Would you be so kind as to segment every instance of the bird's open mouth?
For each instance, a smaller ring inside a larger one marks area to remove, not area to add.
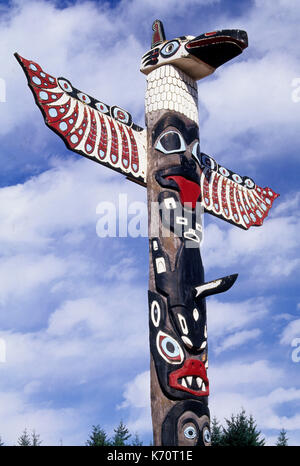
[[[203,34],[191,40],[185,45],[186,49],[190,54],[212,67],[216,68],[242,53],[242,52],[248,45],[248,41],[247,32],[240,30],[223,30]]]
[[[183,367],[169,374],[169,385],[173,388],[180,390],[185,391],[192,394],[196,396],[209,396],[209,382],[206,374],[206,370],[204,365],[201,361],[194,359],[187,359],[185,362]]]
[[[193,170],[182,166],[172,167],[168,169],[160,171],[156,173],[156,179],[161,186],[164,187],[173,189],[179,192],[181,202],[183,206],[194,209],[199,198],[201,193],[201,189],[199,177],[197,173]]]

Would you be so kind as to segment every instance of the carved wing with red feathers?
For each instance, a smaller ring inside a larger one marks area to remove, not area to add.
[[[30,89],[33,93],[35,100],[43,115],[47,126],[57,133],[63,140],[69,149],[117,171],[125,175],[131,180],[142,184],[146,183],[146,131],[132,122],[132,117],[127,111],[117,106],[110,106],[78,90],[65,78],[56,78],[43,71],[37,63],[23,58],[19,55],[15,54],[26,75]]]

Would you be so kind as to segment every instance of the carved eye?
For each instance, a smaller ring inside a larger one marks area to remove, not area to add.
[[[97,109],[98,110],[103,113],[108,113],[108,108],[104,103],[100,102],[96,102],[95,105]]]
[[[168,335],[163,332],[159,331],[156,342],[158,351],[163,358],[169,363],[174,364],[178,364],[182,363],[184,357],[183,352],[181,348],[175,339]]]
[[[183,152],[186,150],[186,145],[182,137],[178,132],[172,131],[168,131],[161,136],[155,146],[155,149],[165,154],[170,154],[174,153]]]
[[[186,427],[184,431],[184,436],[189,439],[193,439],[196,438],[197,434],[197,432],[194,426],[188,426],[190,427]]]
[[[200,159],[201,159],[200,146],[199,142],[197,141],[194,145],[192,149],[192,155],[195,160],[199,163],[199,165],[201,164]]]
[[[58,79],[58,83],[61,88],[66,92],[72,92],[72,90],[73,90],[71,85],[67,80],[63,79]]]
[[[216,170],[217,166],[217,164],[215,160],[211,157],[205,154],[202,154],[201,159],[204,166],[209,168],[213,170]]]
[[[77,95],[78,98],[83,102],[87,104],[89,104],[91,101],[88,95],[85,94],[81,92],[80,91]]]
[[[254,188],[255,184],[253,180],[250,178],[246,178],[244,181],[244,183],[247,187],[251,189],[252,188]]]
[[[174,40],[169,42],[161,49],[160,54],[165,58],[167,58],[175,54],[177,51],[180,45],[178,41]]]

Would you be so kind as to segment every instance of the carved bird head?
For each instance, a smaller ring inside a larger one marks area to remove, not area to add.
[[[163,25],[161,21],[157,20],[153,23],[152,30],[153,28],[152,46],[150,50],[143,55],[140,70],[146,75],[155,69],[166,64],[171,64],[177,67],[183,71],[194,80],[199,80],[212,73],[220,66],[240,54],[248,45],[248,37],[245,31],[237,29],[227,29],[210,32],[202,34],[196,37],[192,36],[183,36],[170,40],[166,40]]]

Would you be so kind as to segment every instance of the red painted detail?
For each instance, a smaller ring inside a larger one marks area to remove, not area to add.
[[[221,195],[222,213],[223,215],[228,218],[230,214],[229,211],[226,195],[226,187],[228,182],[227,178],[225,178],[223,177],[221,188]]]
[[[87,111],[85,107],[84,109],[84,113],[82,121],[80,125],[80,126],[70,133],[67,134],[66,138],[71,149],[74,149],[81,141],[85,134],[86,129],[88,120],[87,115]],[[74,110],[72,114],[68,119],[68,120],[73,119],[74,121],[70,130],[74,129],[78,119],[78,109],[79,105],[80,104],[76,103]]]
[[[152,41],[153,44],[157,43],[162,41],[162,40],[159,28],[159,24],[157,23],[156,22],[153,26],[153,32],[154,30]]]
[[[204,364],[200,361],[196,359],[187,359],[184,363],[183,367],[177,370],[170,373],[169,376],[169,383],[170,387],[190,393],[196,396],[209,396],[209,382],[207,377],[206,370]],[[205,391],[195,390],[191,388],[185,387],[181,384],[179,382],[180,379],[187,376],[200,377],[204,383],[205,387]]]
[[[219,213],[221,209],[218,192],[218,184],[220,177],[220,175],[216,173],[214,173],[213,176],[214,176],[213,180],[212,189],[213,207],[215,212],[218,213]]]
[[[27,60],[19,55],[18,54],[18,58],[21,62],[25,71],[31,87],[33,88],[35,87],[43,89],[45,88],[50,89],[57,87],[57,79],[47,73],[45,73],[39,65],[33,61]],[[37,84],[32,80],[34,77],[38,78],[41,82],[41,84]],[[31,69],[29,65],[33,65],[36,69],[36,70]]]
[[[218,31],[215,31],[211,32],[205,33],[205,36],[212,36],[216,34],[217,32]]]
[[[242,216],[244,212],[244,208],[242,204],[240,191],[241,190],[237,189],[235,194],[236,194],[237,205],[238,211]]]
[[[113,120],[110,117],[109,119],[109,123],[111,131],[112,138],[111,140],[111,144],[110,159],[113,164],[115,164],[118,162],[119,158],[119,150],[118,137]]]
[[[89,154],[93,153],[95,146],[97,135],[97,124],[94,110],[88,107],[88,111],[90,116],[90,128],[88,136],[85,143],[85,151]]]
[[[209,185],[207,175],[210,175],[211,172],[209,171],[205,171],[203,174],[202,191],[203,189],[202,198],[206,207],[210,207],[209,206],[211,202],[209,190]]]
[[[129,149],[128,141],[123,127],[121,124],[118,124],[118,127],[121,135],[122,141],[122,154],[121,158],[122,164],[126,170],[127,169],[130,168],[130,164]]]
[[[235,184],[230,181],[229,180],[230,186],[229,188],[230,204],[233,220],[238,223],[239,221],[239,214],[237,209],[237,205],[235,197],[235,192],[237,188]]]
[[[64,118],[70,108],[71,98],[69,98],[69,99],[65,104],[61,105],[50,105],[52,106],[47,105],[43,105],[43,109],[45,113],[46,121],[50,124],[59,121]],[[56,111],[56,116],[50,113],[54,111]]]
[[[130,138],[131,146],[131,168],[133,171],[133,172],[137,173],[139,169],[139,157],[137,145],[135,138],[131,129],[131,128],[126,127],[127,130]]]
[[[205,39],[205,38],[189,42],[186,46],[187,49],[191,49],[203,46],[217,43],[222,42],[222,43],[229,42],[234,43],[243,49],[247,47],[245,43],[244,42],[229,36],[218,36],[216,37],[212,37]]]
[[[100,114],[99,114],[101,126],[101,134],[99,143],[98,148],[98,155],[100,159],[104,159],[106,157],[107,147],[107,129],[104,121],[104,117]]]
[[[55,102],[62,97],[63,93],[64,92],[58,93],[54,93],[49,89],[46,90],[40,87],[36,86],[31,86],[31,88],[34,93],[39,104],[44,109],[46,104],[54,103]],[[41,93],[44,93],[44,91],[47,95],[47,99],[41,98]]]
[[[182,205],[186,204],[190,204],[192,206],[193,210],[196,206],[197,201],[201,193],[201,189],[200,185],[194,182],[189,180],[182,176],[178,176],[172,175],[165,178],[174,180],[178,186],[180,190],[180,198]]]
[[[68,116],[68,118],[64,118],[66,113],[62,114],[60,119],[54,119],[53,121],[49,120],[49,126],[55,130],[58,133],[63,136],[65,140],[67,140],[67,136],[69,133],[73,128],[76,123],[78,116],[78,106],[75,106],[75,107],[71,115]],[[68,111],[70,106],[71,99],[70,98],[66,105],[66,111]],[[66,129],[62,129],[59,125],[64,125],[64,127],[67,126],[67,128]],[[47,107],[48,112],[49,112],[51,108]]]

